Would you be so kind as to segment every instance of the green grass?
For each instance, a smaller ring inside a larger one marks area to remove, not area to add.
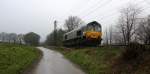
[[[94,48],[90,47],[82,48],[73,48],[55,47],[50,47],[48,48],[54,49],[63,53],[65,56],[67,58],[74,63],[78,65],[88,74],[150,74],[150,53],[150,46],[148,45],[146,46],[146,50],[142,51],[143,49],[139,45],[134,48],[130,47],[129,51],[130,50],[134,50],[131,52],[127,52],[127,48],[115,47],[104,47]],[[133,57],[131,56],[136,53],[133,52],[139,52],[137,59],[134,57],[131,59],[124,60],[124,57],[127,58]],[[124,55],[125,54],[127,55]]]
[[[8,44],[4,43],[0,43],[0,74],[21,74],[24,70],[25,69],[30,66],[33,62],[35,60],[39,57],[39,51],[36,50],[36,48],[22,45]]]
[[[77,64],[88,74],[111,74],[110,71],[111,73],[110,69],[111,71],[111,63],[114,58],[120,55],[120,54],[122,50],[118,48],[100,47],[102,48],[87,48],[77,49],[71,50],[69,51],[62,48],[59,48],[60,51],[64,53],[65,56],[73,62]]]

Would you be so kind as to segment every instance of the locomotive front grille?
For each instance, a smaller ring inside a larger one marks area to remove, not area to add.
[[[101,32],[97,32],[92,31],[88,32],[85,32],[85,35],[86,39],[91,40],[99,40],[97,39],[101,38]]]

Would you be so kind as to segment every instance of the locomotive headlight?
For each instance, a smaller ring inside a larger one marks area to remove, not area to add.
[[[85,36],[86,32],[83,32],[83,36]]]

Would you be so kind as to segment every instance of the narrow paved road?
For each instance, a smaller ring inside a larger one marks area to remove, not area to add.
[[[32,74],[85,74],[84,72],[79,69],[69,61],[63,57],[63,55],[58,52],[52,50],[42,47],[38,47],[38,49],[39,49],[43,52],[43,56],[37,67],[36,66],[34,70],[33,68]]]

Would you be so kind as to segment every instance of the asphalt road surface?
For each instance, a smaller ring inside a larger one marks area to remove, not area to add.
[[[63,55],[58,52],[52,50],[42,47],[38,47],[38,49],[39,49],[43,52],[43,56],[41,60],[37,66],[35,67],[31,73],[32,74],[85,74],[85,73],[69,61],[63,57]]]

